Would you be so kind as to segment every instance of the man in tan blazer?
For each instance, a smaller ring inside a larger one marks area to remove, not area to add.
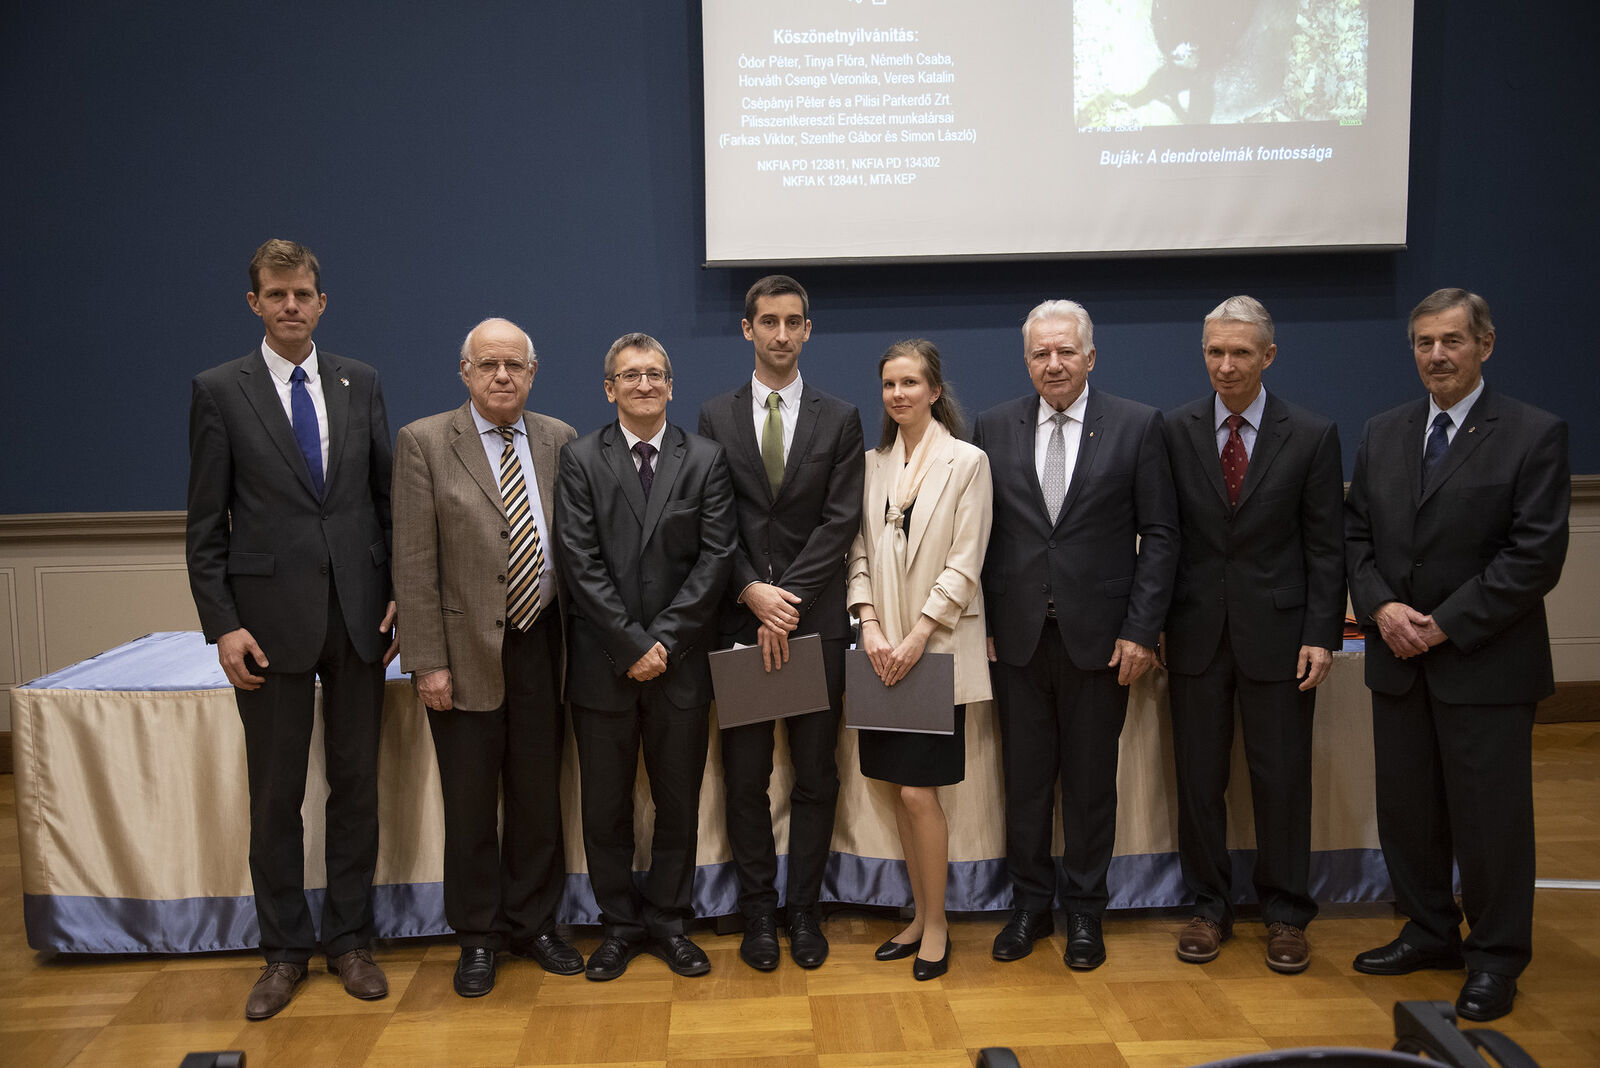
[[[462,346],[459,370],[471,397],[462,407],[408,424],[399,433],[394,478],[396,598],[402,618],[401,656],[427,709],[440,771],[446,831],[444,877],[445,916],[462,944],[453,986],[463,998],[486,995],[494,985],[496,954],[507,950],[533,958],[553,974],[577,974],[584,960],[554,929],[565,878],[559,792],[565,727],[560,694],[564,652],[559,589],[548,520],[554,503],[558,452],[576,431],[561,420],[523,410],[538,364],[529,336],[505,319],[489,319],[472,329]],[[497,836],[497,811],[503,790],[504,834]]]

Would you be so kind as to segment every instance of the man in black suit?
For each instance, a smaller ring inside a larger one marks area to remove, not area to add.
[[[1455,1008],[1468,1020],[1492,1020],[1512,1010],[1517,978],[1530,961],[1535,858],[1531,773],[1531,734],[1535,705],[1555,689],[1543,597],[1559,580],[1567,546],[1570,493],[1567,425],[1557,417],[1487,388],[1480,370],[1493,351],[1496,334],[1484,298],[1460,289],[1440,289],[1411,312],[1408,331],[1419,375],[1430,395],[1373,417],[1364,430],[1345,510],[1348,576],[1354,611],[1366,631],[1366,681],[1372,693],[1379,835],[1400,911],[1410,918],[1394,941],[1356,957],[1354,969],[1371,974],[1403,974],[1422,968],[1469,969]],[[1460,870],[1462,908],[1452,895],[1452,857]],[[1458,929],[1464,912],[1470,930],[1463,943]]]
[[[715,621],[737,546],[733,492],[721,446],[667,423],[665,408],[672,395],[672,367],[664,348],[648,334],[630,333],[613,343],[605,358],[605,391],[618,410],[618,421],[566,445],[560,457],[556,522],[557,559],[568,597],[568,691],[580,761],[582,818],[589,873],[606,936],[587,963],[587,978],[606,981],[622,975],[632,957],[647,947],[679,975],[703,975],[710,967],[707,957],[687,936],[696,863],[699,794],[706,758],[712,689],[707,656],[716,638]],[[641,891],[633,882],[633,794],[641,741],[655,812],[650,868]]]
[[[755,349],[753,380],[702,405],[698,432],[724,446],[736,496],[740,542],[721,616],[721,646],[760,645],[768,671],[782,669],[790,633],[817,633],[822,637],[830,708],[784,720],[795,781],[791,792],[786,890],[791,956],[803,968],[819,967],[829,951],[816,911],[832,837],[839,782],[835,760],[842,701],[849,618],[845,603],[845,555],[860,524],[864,450],[858,410],[802,381],[797,362],[811,331],[807,293],[794,278],[776,274],[759,279],[747,292],[742,330]],[[768,794],[773,765],[774,723],[767,721],[726,728],[721,733],[727,829],[739,883],[739,907],[746,926],[739,954],[748,965],[763,971],[777,968],[777,859]]]
[[[1194,964],[1212,960],[1231,933],[1233,914],[1226,799],[1237,700],[1249,769],[1257,850],[1254,883],[1268,933],[1266,963],[1277,972],[1298,973],[1310,963],[1305,929],[1318,910],[1309,892],[1312,736],[1315,687],[1325,678],[1341,642],[1345,597],[1342,527],[1343,485],[1338,431],[1333,421],[1285,402],[1262,387],[1262,373],[1276,358],[1272,318],[1255,298],[1236,295],[1208,314],[1203,325],[1203,356],[1214,391],[1165,415],[1165,428],[1181,517],[1181,554],[1162,649],[1169,682],[1178,797],[1180,861],[1186,885],[1195,898],[1194,915],[1178,941],[1177,956]]]
[[[1056,783],[1061,782],[1068,941],[1064,959],[1072,969],[1091,970],[1106,960],[1100,919],[1109,898],[1106,876],[1115,839],[1117,751],[1131,683],[1155,664],[1155,648],[1168,607],[1178,555],[1177,507],[1159,410],[1086,388],[1096,355],[1091,318],[1079,304],[1058,300],[1035,306],[1023,324],[1024,358],[1035,392],[988,410],[977,419],[973,441],[988,452],[994,484],[994,522],[982,573],[1006,782],[1006,861],[1013,884],[1013,915],[994,941],[993,957],[1011,961],[1029,955],[1036,939],[1052,934],[1056,878],[1050,851]]]
[[[246,1003],[247,1018],[266,1018],[289,1004],[319,939],[304,895],[302,813],[317,677],[322,681],[325,761],[330,793],[326,808],[326,887],[319,934],[330,968],[354,997],[385,997],[387,981],[369,953],[373,929],[372,887],[378,844],[377,761],[385,666],[395,653],[389,567],[391,446],[378,374],[368,365],[317,350],[311,337],[327,301],[316,256],[297,243],[271,239],[251,259],[248,304],[265,326],[265,340],[246,356],[196,375],[192,386],[187,527],[187,567],[201,625],[235,691],[245,736],[251,811],[250,866],[265,966]]]

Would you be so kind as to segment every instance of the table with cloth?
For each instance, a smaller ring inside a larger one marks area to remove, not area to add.
[[[255,948],[258,938],[248,867],[248,800],[242,730],[233,695],[210,648],[196,632],[154,633],[12,691],[15,786],[26,931],[32,948],[67,953],[186,953]],[[442,875],[443,822],[437,770],[425,713],[396,664],[387,682],[380,754],[380,844],[375,887],[377,935],[388,938],[444,934]],[[1312,891],[1321,902],[1386,900],[1390,891],[1375,832],[1370,711],[1359,651],[1345,651],[1320,689],[1315,730]],[[1176,851],[1176,809],[1165,674],[1157,670],[1134,685],[1121,745],[1116,853],[1110,870],[1111,908],[1173,906],[1185,902]],[[1009,909],[1010,889],[1004,866],[1002,784],[994,707],[986,702],[968,708],[966,780],[941,792],[951,835],[948,909],[959,912]],[[823,902],[899,907],[910,903],[887,786],[859,776],[854,730],[843,730],[838,752],[842,788]],[[736,913],[736,887],[723,820],[719,748],[714,730],[701,799],[701,826],[694,902],[698,916]],[[580,831],[576,753],[569,732],[562,774],[568,875],[558,919],[575,925],[599,922],[587,879]],[[319,888],[324,879],[322,745],[314,736],[304,817],[307,886]],[[1238,887],[1248,889],[1253,835],[1241,743],[1236,739],[1229,830]],[[789,778],[781,731],[771,794],[780,852],[786,839]],[[636,789],[637,841],[648,847],[651,811],[643,777]]]

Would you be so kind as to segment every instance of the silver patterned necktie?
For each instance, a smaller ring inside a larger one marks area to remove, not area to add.
[[[1069,417],[1065,412],[1055,412],[1050,418],[1054,425],[1050,433],[1046,448],[1042,488],[1045,501],[1052,524],[1056,523],[1059,519],[1066,494],[1066,469],[1063,427]]]
[[[545,561],[537,525],[534,521],[522,468],[514,448],[515,432],[512,427],[496,427],[505,444],[500,459],[499,486],[510,529],[507,581],[507,616],[512,625],[525,632],[540,615],[540,575]]]

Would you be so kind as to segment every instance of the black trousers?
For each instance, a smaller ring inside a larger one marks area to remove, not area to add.
[[[444,881],[445,917],[464,945],[499,949],[521,945],[552,929],[566,878],[560,800],[565,719],[558,689],[562,650],[558,611],[547,609],[526,633],[508,627],[501,646],[505,696],[500,707],[485,711],[429,709],[428,715],[440,772],[445,828]],[[504,812],[503,829],[497,827],[502,799]]]
[[[325,807],[325,861],[327,884],[320,921],[320,942],[329,957],[367,946],[373,937],[372,887],[378,847],[378,756],[384,684],[384,665],[362,661],[351,641],[331,582],[323,648],[313,670],[295,673],[256,670],[266,680],[257,691],[234,690],[244,730],[250,798],[250,867],[263,955],[268,960],[305,964],[319,941],[304,890],[303,806],[315,712],[316,679],[322,679],[324,764],[330,792]]]
[[[844,655],[847,643],[841,639],[821,642],[830,709],[783,719],[795,781],[790,794],[789,843],[785,900],[790,908],[811,908],[817,905],[831,845],[839,786],[836,758],[844,685]],[[739,886],[739,910],[747,918],[773,913],[778,905],[776,852],[769,795],[775,740],[774,720],[726,728],[720,734],[726,801],[726,825]]]
[[[1020,668],[999,662],[993,665],[1006,787],[1005,808],[1007,865],[1013,882],[1013,906],[1034,911],[1051,909],[1057,890],[1051,851],[1056,785],[1060,783],[1064,845],[1062,861],[1066,881],[1061,896],[1068,911],[1102,914],[1109,898],[1106,876],[1114,844],[1117,800],[1116,781],[1119,739],[1126,713],[1129,688],[1118,684],[1116,669],[1082,671],[1071,662],[1054,621],[1048,621],[1030,664]]]
[[[1265,924],[1284,922],[1304,929],[1319,911],[1309,892],[1312,751],[1315,690],[1300,692],[1298,679],[1260,682],[1240,672],[1225,628],[1217,652],[1201,674],[1170,674],[1169,684],[1178,802],[1179,855],[1185,884],[1195,898],[1194,913],[1230,929],[1233,923],[1232,866],[1226,843],[1227,809],[1225,795],[1230,776],[1236,699],[1249,772],[1257,849],[1253,880]]]
[[[694,915],[692,898],[698,838],[699,796],[709,741],[708,704],[680,710],[652,682],[640,685],[634,707],[623,710],[603,710],[573,705],[573,725],[579,753],[583,834],[591,882],[605,934],[633,941],[685,933]],[[641,887],[634,881],[634,787],[641,748],[655,811],[649,868]]]
[[[1422,673],[1403,696],[1372,693],[1378,826],[1380,841],[1400,911],[1410,918],[1401,935],[1411,944],[1430,953],[1460,945],[1469,969],[1517,976],[1530,961],[1535,869],[1534,819],[1531,778],[1531,735],[1535,705],[1462,705],[1443,702],[1430,693]],[[1460,869],[1463,905],[1459,909],[1452,893],[1452,857]],[[1462,943],[1459,928],[1464,912],[1470,931]]]

